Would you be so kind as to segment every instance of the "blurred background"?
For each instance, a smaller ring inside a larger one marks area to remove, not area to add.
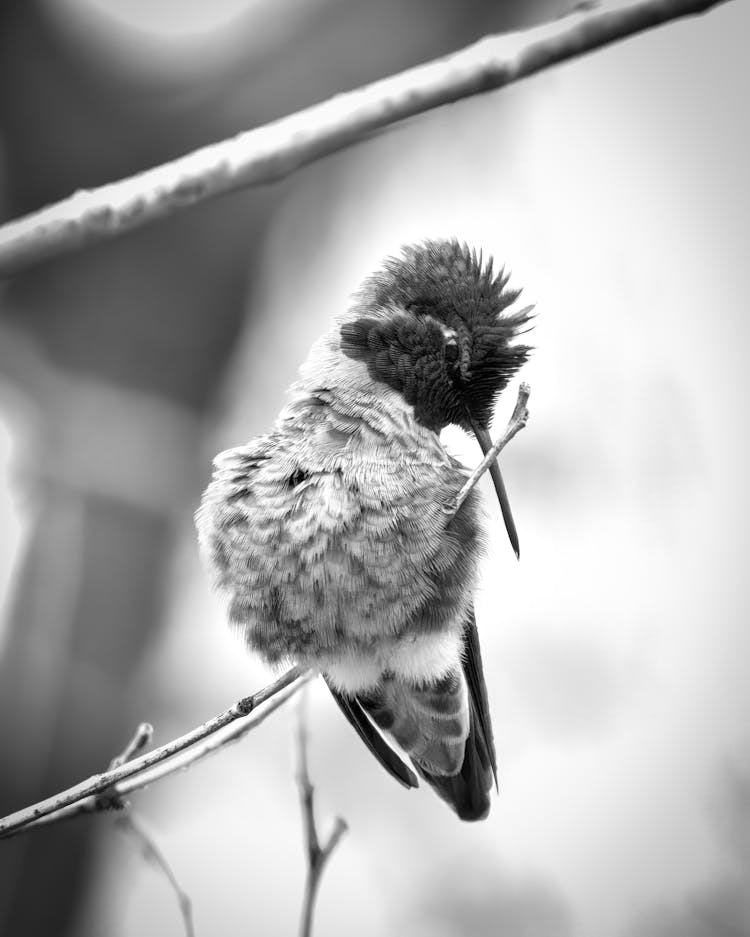
[[[216,452],[268,429],[309,346],[369,271],[406,241],[456,235],[504,262],[537,310],[533,357],[522,376],[532,384],[531,422],[502,458],[523,545],[520,565],[507,544],[491,490],[485,490],[492,537],[477,606],[500,761],[500,794],[486,823],[463,826],[428,789],[406,793],[378,768],[317,683],[309,694],[310,760],[322,831],[337,813],[351,826],[324,875],[316,918],[320,935],[697,937],[750,935],[750,752],[746,567],[750,537],[746,432],[750,210],[747,6],[736,2],[590,55],[505,89],[408,121],[274,185],[222,198],[85,252],[49,262],[0,286],[0,815],[20,808],[105,767],[142,719],[155,723],[157,744],[185,731],[271,679],[230,634],[198,562],[192,516]],[[84,188],[114,180],[501,30],[520,28],[565,12],[563,3],[363,0],[182,0],[7,0],[0,11],[0,211],[7,220]],[[293,752],[294,706],[287,706],[242,743],[134,798],[136,808],[194,904],[197,934],[295,934],[305,874]],[[0,932],[4,937],[182,935],[174,893],[105,814],[0,843]],[[447,432],[452,449],[470,465],[480,458],[475,443]],[[499,405],[495,428],[503,426],[516,398],[513,387]]]

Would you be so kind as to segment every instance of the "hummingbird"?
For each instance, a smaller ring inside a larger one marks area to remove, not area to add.
[[[515,341],[526,329],[532,307],[511,311],[521,291],[508,287],[509,274],[453,238],[406,245],[363,282],[348,308],[314,344],[271,432],[216,456],[213,475],[196,515],[200,549],[214,584],[226,596],[229,621],[250,649],[274,667],[294,662],[321,673],[341,711],[378,762],[406,788],[416,787],[420,776],[464,821],[486,818],[497,777],[496,755],[473,603],[485,534],[475,487],[455,514],[445,510],[466,482],[468,472],[441,443],[440,431],[453,424],[474,435],[485,453],[491,445],[489,428],[497,397],[528,357],[531,348]],[[518,556],[518,539],[500,469],[494,461],[490,471],[511,543]]]

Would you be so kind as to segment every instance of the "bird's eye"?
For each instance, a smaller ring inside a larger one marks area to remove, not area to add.
[[[446,360],[451,364],[453,364],[458,360],[459,354],[459,350],[458,343],[455,337],[449,339],[445,342],[444,351]]]

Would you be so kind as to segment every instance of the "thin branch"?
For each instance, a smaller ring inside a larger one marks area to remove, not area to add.
[[[0,833],[0,839],[6,838],[40,829],[53,824],[85,814],[98,813],[107,810],[118,810],[127,806],[126,797],[133,792],[141,790],[170,775],[185,770],[197,762],[243,738],[279,708],[315,675],[312,671],[305,671],[297,682],[276,693],[260,712],[241,718],[228,726],[213,733],[201,742],[193,745],[181,753],[171,757],[120,782],[103,791],[84,798],[38,819],[29,822],[12,831]]]
[[[113,770],[130,761],[135,758],[138,753],[150,743],[153,737],[154,730],[152,725],[148,723],[140,723],[133,736],[120,754],[111,760],[108,770]]]
[[[66,790],[8,816],[0,820],[0,839],[28,826],[54,814],[61,819],[80,813],[121,806],[122,796],[171,772],[166,770],[146,776],[146,769],[151,769],[213,735],[231,724],[248,716],[259,706],[291,685],[297,684],[283,699],[295,692],[311,675],[304,667],[293,667],[275,681],[256,693],[237,702],[224,712],[184,735],[148,753],[88,779]],[[203,757],[218,746],[205,743],[193,760]],[[248,731],[252,726],[246,723],[237,729],[238,735]],[[187,765],[181,762],[171,770],[179,770]],[[133,777],[135,782],[128,786],[123,782]],[[84,808],[78,803],[87,800],[91,802]],[[255,725],[261,720],[257,716],[251,725]],[[230,739],[224,739],[221,744],[226,744]]]
[[[186,937],[195,937],[191,899],[181,887],[165,855],[156,844],[155,840],[146,830],[141,822],[134,816],[129,804],[124,801],[116,786],[93,798],[96,806],[107,804],[122,811],[116,822],[119,829],[135,840],[143,855],[146,862],[153,864],[163,875],[175,894],[184,925]],[[112,770],[132,760],[152,740],[154,728],[148,723],[141,723],[122,752],[110,761],[109,770]],[[36,822],[43,823],[54,820],[57,814],[51,814]]]
[[[156,845],[153,839],[140,822],[135,819],[131,812],[128,812],[117,818],[116,824],[122,831],[135,839],[146,860],[155,866],[165,877],[176,895],[185,930],[186,937],[195,937],[195,932],[192,913],[192,902],[187,893],[181,888],[171,867],[165,856]]]
[[[310,779],[307,753],[308,739],[304,698],[298,710],[297,737],[297,779],[304,829],[307,864],[305,887],[299,932],[300,937],[310,937],[312,930],[313,911],[323,871],[328,860],[347,829],[347,823],[340,817],[336,817],[331,831],[325,843],[321,846],[315,821],[314,810],[314,789]]]
[[[135,839],[146,861],[152,864],[163,874],[176,896],[184,926],[186,937],[195,937],[191,900],[181,887],[166,857],[156,844],[153,838],[135,817],[115,785],[108,788],[104,791],[87,799],[91,804],[90,809],[81,809],[82,802],[68,806],[61,810],[43,817],[9,834],[11,836],[35,827],[52,823],[64,818],[85,812],[106,809],[117,809],[121,812],[116,821],[118,828]],[[109,767],[110,772],[133,760],[136,756],[153,738],[153,727],[147,723],[141,723],[122,751],[111,760]]]
[[[47,208],[0,227],[0,276],[10,275],[51,257],[108,239],[224,193],[251,186],[271,183],[318,159],[349,146],[398,121],[465,98],[499,88],[562,62],[674,19],[702,13],[726,0],[628,0],[586,7],[560,19],[517,33],[488,37],[456,53],[374,83],[197,151],[129,178],[91,190],[83,190]]]
[[[513,439],[518,432],[526,426],[529,416],[527,405],[530,394],[530,385],[523,381],[519,387],[517,401],[513,413],[504,433],[492,446],[487,452],[483,459],[470,476],[455,498],[444,505],[443,510],[450,515],[456,514],[468,495],[508,443]]]
[[[239,720],[227,727],[213,733],[200,743],[192,746],[177,756],[118,784],[117,789],[121,796],[125,796],[150,785],[172,774],[185,770],[194,764],[234,743],[238,742],[263,722],[274,712],[283,705],[317,674],[310,670],[303,671],[296,682],[279,690],[261,711]]]

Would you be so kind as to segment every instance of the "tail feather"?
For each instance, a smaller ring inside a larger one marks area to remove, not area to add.
[[[331,688],[339,706],[378,760],[398,780],[407,786],[416,786],[416,778],[390,747],[378,729],[392,738],[411,759],[417,772],[463,820],[478,820],[486,817],[490,807],[490,792],[497,783],[495,752],[480,650],[473,612],[466,621],[464,653],[461,663],[453,670],[432,682],[416,684],[392,673],[384,674],[377,689],[351,699]]]
[[[445,776],[431,774],[415,762],[415,766],[419,775],[455,810],[460,819],[468,821],[485,819],[490,810],[490,794],[495,777],[486,742],[479,727],[477,716],[473,706],[470,706],[470,726],[464,749],[464,755],[460,770],[457,774]]]
[[[458,669],[431,683],[415,684],[395,675],[385,675],[377,690],[360,698],[361,704],[378,726],[392,736],[402,749],[409,754],[415,765],[438,775],[452,775],[459,771],[463,757],[464,743],[469,727],[466,683]]]
[[[337,704],[349,722],[353,726],[364,743],[378,761],[395,779],[408,788],[419,786],[414,774],[383,738],[367,716],[358,699],[345,696],[327,681],[330,690]]]

